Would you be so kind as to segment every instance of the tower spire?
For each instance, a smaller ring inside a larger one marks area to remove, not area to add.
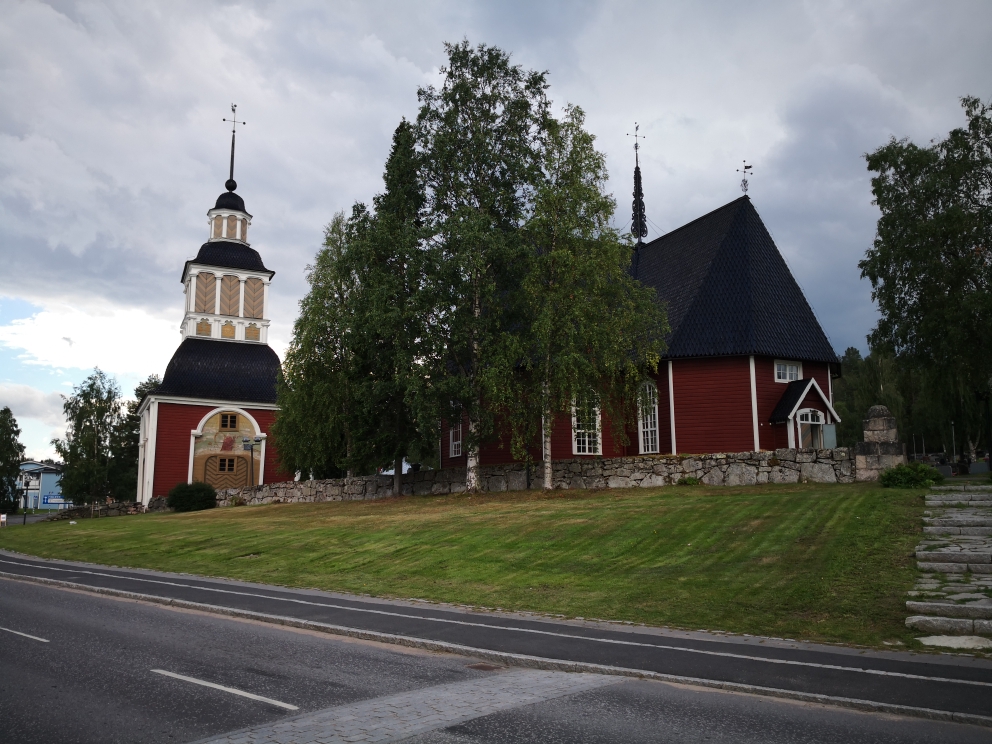
[[[647,234],[646,210],[644,204],[641,174],[639,166],[639,139],[646,138],[639,134],[639,124],[635,123],[635,130],[632,136],[635,138],[634,148],[635,152],[634,191],[633,191],[632,214],[631,233],[636,239],[638,244],[642,243]]]
[[[232,140],[231,147],[230,170],[229,178],[224,187],[229,191],[233,192],[238,187],[234,177],[235,140],[236,134],[236,124],[246,125],[246,122],[236,120],[236,112],[237,104],[231,103],[232,119],[223,118],[222,121],[228,122],[232,122]]]

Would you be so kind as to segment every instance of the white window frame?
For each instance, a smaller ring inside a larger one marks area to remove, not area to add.
[[[593,432],[587,429],[578,429],[577,405],[573,401],[572,412],[572,435],[573,455],[592,456],[599,456],[602,452],[602,439],[601,410],[599,406],[593,407],[595,426],[595,440],[590,436]]]
[[[651,380],[646,380],[642,385],[642,397],[638,405],[638,428],[639,454],[660,454],[659,410],[658,405],[658,392],[657,385]],[[651,425],[653,419],[653,430]]]
[[[460,419],[457,423],[449,426],[449,458],[461,457],[463,453],[462,421]]]
[[[788,383],[796,380],[803,379],[802,363],[797,361],[776,359],[774,362],[774,378],[776,383],[788,384]],[[785,379],[779,379],[779,365],[786,365],[786,374]],[[788,370],[788,366],[794,366],[796,369],[796,377],[793,379],[789,379]]]

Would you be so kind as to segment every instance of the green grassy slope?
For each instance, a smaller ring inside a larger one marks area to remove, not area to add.
[[[0,531],[0,547],[35,555],[393,597],[408,597],[662,625],[875,645],[885,640],[906,640],[904,594],[916,578],[912,550],[920,535],[923,500],[920,492],[885,490],[870,484],[832,485],[810,484],[733,488],[679,487],[661,489],[404,498],[375,502],[276,505],[218,509],[200,513],[148,515],[30,525]]]

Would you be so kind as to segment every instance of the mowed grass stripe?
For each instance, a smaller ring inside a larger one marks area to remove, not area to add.
[[[807,484],[733,488],[683,487],[620,491],[494,494],[477,496],[418,497],[372,502],[275,505],[199,512],[37,524],[0,533],[0,546],[36,555],[384,596],[415,597],[468,604],[667,625],[873,645],[912,638],[905,628],[905,595],[916,575],[912,552],[921,532],[922,494],[862,484],[837,485]]]

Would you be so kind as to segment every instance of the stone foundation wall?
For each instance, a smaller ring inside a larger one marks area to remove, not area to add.
[[[45,521],[71,520],[99,517],[117,516],[142,513],[145,509],[139,502],[112,502],[99,504],[80,506],[57,511],[48,517]]]
[[[693,477],[706,484],[732,486],[799,482],[848,483],[856,480],[855,460],[848,447],[829,450],[798,450],[782,449],[771,452],[754,452],[684,456],[667,455],[557,461],[553,463],[553,488],[560,489],[654,487],[673,485],[681,478]],[[276,483],[218,492],[218,505],[368,500],[392,497],[392,476],[366,476],[353,478]],[[484,491],[495,492],[543,488],[543,464],[538,462],[528,470],[522,463],[480,468],[480,482]],[[409,473],[403,476],[403,495],[451,494],[465,491],[465,469],[444,469]]]

